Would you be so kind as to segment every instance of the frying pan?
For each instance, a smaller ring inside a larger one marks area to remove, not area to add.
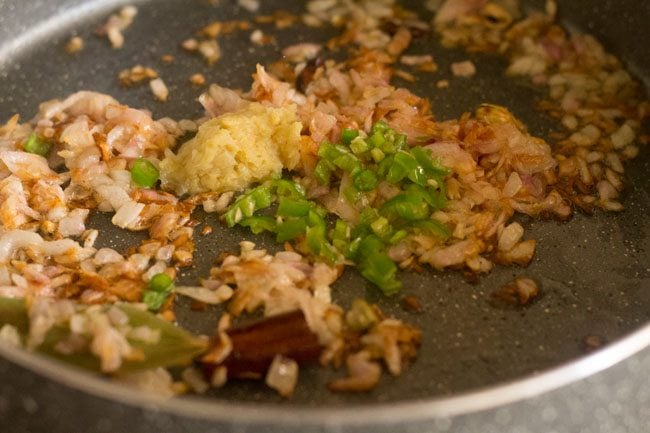
[[[528,268],[499,267],[476,283],[466,280],[461,273],[429,271],[403,274],[404,294],[417,296],[424,306],[422,315],[404,311],[396,299],[383,297],[354,272],[346,272],[335,286],[335,300],[346,307],[354,297],[365,296],[386,312],[423,328],[423,344],[417,361],[398,378],[384,376],[376,389],[366,394],[332,394],[324,384],[343,373],[320,369],[303,369],[294,397],[285,402],[258,382],[236,382],[202,396],[162,401],[34,355],[0,347],[0,432],[169,432],[192,431],[236,432],[441,431],[523,432],[538,429],[561,431],[647,431],[650,415],[650,269],[648,153],[643,149],[639,158],[627,166],[626,210],[618,214],[577,215],[566,224],[521,218],[529,236],[539,240],[535,260]],[[132,2],[140,11],[133,25],[125,32],[126,42],[122,50],[111,50],[106,40],[93,37],[93,29],[124,2],[115,0],[62,0],[40,1],[0,0],[0,116],[4,121],[15,111],[30,119],[41,101],[65,96],[81,88],[103,91],[132,106],[150,108],[156,117],[195,118],[203,113],[195,99],[202,90],[188,85],[188,77],[197,71],[223,86],[248,88],[255,62],[268,63],[278,58],[278,47],[252,48],[245,33],[222,38],[223,59],[211,68],[180,50],[179,43],[209,21],[253,17],[235,6],[236,1],[167,0]],[[435,89],[434,80],[421,76],[415,84],[397,82],[429,97],[438,119],[453,118],[485,101],[507,106],[528,125],[532,134],[546,137],[557,125],[533,108],[543,93],[523,81],[504,78],[504,60],[490,55],[468,55],[462,51],[442,49],[432,37],[416,40],[411,52],[432,52],[441,69],[435,79],[449,78],[452,86],[445,90]],[[649,6],[634,0],[588,1],[560,1],[561,19],[567,27],[593,33],[648,87],[650,60],[647,55]],[[197,266],[180,277],[189,283],[205,273],[220,251],[237,251],[237,243],[246,237],[273,251],[273,239],[248,234],[245,230],[224,230],[213,216],[198,213],[197,218],[215,229],[211,236],[197,236]],[[540,283],[543,295],[527,308],[497,308],[489,302],[491,292],[518,276],[530,276]],[[171,101],[155,103],[147,87],[124,89],[117,84],[117,72],[138,63],[156,68],[170,88]],[[218,319],[218,309],[190,313],[189,303],[181,299],[176,310],[180,324],[196,332],[211,334]],[[107,215],[95,214],[91,224],[101,229],[99,244],[123,250],[140,236],[114,230]],[[280,47],[302,41],[322,41],[335,34],[329,29],[292,28],[273,32]],[[469,57],[477,64],[479,73],[468,82],[449,76],[449,64]],[[87,48],[73,57],[64,54],[63,45],[73,33],[83,37]],[[299,10],[301,2],[263,1],[261,14],[278,8]],[[586,355],[585,338],[605,343],[601,350]],[[163,66],[160,56],[173,53],[177,61]],[[542,8],[542,1],[527,1],[526,7]]]

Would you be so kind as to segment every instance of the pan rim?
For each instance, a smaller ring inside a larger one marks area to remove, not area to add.
[[[0,356],[26,369],[55,382],[100,398],[141,409],[160,411],[177,416],[227,424],[276,426],[284,428],[313,426],[344,427],[397,424],[412,423],[469,415],[524,401],[561,388],[605,370],[634,355],[650,346],[650,323],[599,350],[538,374],[446,397],[438,397],[428,400],[421,400],[341,407],[321,408],[288,406],[253,403],[214,401],[194,396],[166,399],[117,383],[106,380],[39,354],[28,352],[23,349],[0,344]]]

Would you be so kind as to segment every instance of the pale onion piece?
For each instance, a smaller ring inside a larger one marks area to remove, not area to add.
[[[131,329],[128,333],[128,338],[130,339],[139,341],[148,344],[156,344],[160,342],[161,336],[161,329],[154,329],[147,326],[138,326]]]
[[[518,173],[516,172],[512,172],[507,181],[503,189],[503,195],[510,198],[515,196],[523,186],[523,183]]]
[[[47,161],[43,156],[35,154],[19,151],[14,151],[4,150],[0,152],[0,159],[12,173],[22,180],[36,180],[45,177],[56,178],[56,173],[49,168]]]
[[[521,304],[527,304],[532,298],[536,297],[539,293],[539,289],[535,281],[529,278],[517,278],[515,281],[518,296]]]
[[[227,368],[224,366],[220,366],[215,369],[210,380],[210,385],[213,387],[218,388],[222,387],[226,384],[227,380]]]
[[[156,260],[167,262],[171,260],[175,248],[176,247],[172,244],[161,247],[156,253],[156,257],[155,255]]]
[[[300,62],[308,60],[316,57],[320,52],[322,48],[322,45],[313,43],[301,43],[293,45],[287,47],[282,50],[282,55],[289,59],[290,61],[295,62]]]
[[[61,133],[59,140],[63,143],[67,144],[66,149],[80,149],[84,147],[96,145],[94,139],[89,129],[88,120],[86,117],[81,117],[66,127]]]
[[[79,236],[83,234],[86,229],[85,226],[85,221],[89,213],[89,209],[74,209],[59,221],[58,231],[64,237]]]
[[[289,397],[293,394],[298,378],[298,374],[299,368],[297,362],[289,358],[284,357],[281,355],[276,355],[273,360],[266,375],[265,383],[270,387],[276,390],[282,397]]]
[[[73,315],[70,319],[69,324],[70,329],[72,333],[81,335],[86,334],[89,330],[89,326],[88,319],[86,315],[77,313]]]
[[[527,75],[531,76],[543,73],[546,69],[546,63],[544,59],[537,55],[529,55],[515,58],[509,66],[506,72],[509,75]]]
[[[156,274],[163,273],[167,268],[167,264],[163,261],[157,261],[154,265],[149,268],[142,276],[143,281],[150,281]]]
[[[307,5],[307,11],[313,14],[317,14],[321,12],[324,12],[332,8],[337,4],[337,0],[311,0]]]
[[[0,238],[0,262],[8,262],[15,251],[21,249],[32,246],[40,246],[44,241],[38,234],[21,230],[16,230],[3,234]]]
[[[175,395],[173,384],[173,379],[171,375],[166,369],[161,367],[161,368],[154,369],[118,376],[116,380],[128,386],[130,386],[153,396],[160,398],[169,398]]]
[[[465,15],[468,15],[481,9],[487,2],[487,0],[447,0],[436,8],[437,13],[434,18],[434,24],[437,26],[451,22]]]
[[[129,320],[128,316],[119,308],[114,305],[109,308],[107,312],[107,316],[109,319],[112,325],[117,326],[123,326],[128,324]]]
[[[625,147],[633,142],[636,136],[635,132],[631,126],[627,123],[625,123],[616,131],[610,136],[610,138],[615,149],[620,149]]]
[[[11,283],[11,273],[7,265],[0,264],[0,286],[10,285]]]
[[[123,334],[109,324],[107,316],[100,314],[90,316],[90,326],[93,339],[90,346],[91,352],[100,358],[101,370],[103,373],[113,372],[119,369],[124,359],[133,354],[133,349]]]
[[[258,0],[238,0],[238,6],[239,6],[248,11],[252,13],[254,13],[258,11],[260,7],[260,1]]]
[[[346,362],[348,373],[348,377],[336,379],[328,384],[329,388],[334,391],[367,391],[375,387],[379,381],[381,374],[381,368],[379,364],[371,360],[371,354],[367,351],[363,350],[355,354],[348,355]]]
[[[139,254],[132,254],[128,259],[129,264],[138,272],[142,272],[148,267],[149,263],[151,257],[147,255],[137,253]]]
[[[234,292],[228,285],[222,285],[216,290],[212,290],[204,287],[194,286],[179,286],[175,288],[175,292],[179,294],[210,305],[217,305],[231,298]]]
[[[202,373],[198,369],[191,367],[184,369],[181,375],[183,380],[192,390],[198,394],[203,394],[209,389],[209,385],[204,379]]]
[[[451,70],[453,75],[459,77],[470,77],[475,75],[477,71],[476,72],[476,67],[474,63],[468,60],[465,61],[452,63]]]
[[[0,297],[20,299],[25,297],[27,292],[25,288],[20,287],[16,285],[0,285]]]
[[[111,44],[114,49],[120,49],[124,44],[124,36],[118,28],[114,27],[110,27],[107,31],[107,36]]]
[[[84,248],[92,248],[99,235],[99,231],[95,229],[90,229],[83,233],[82,238],[84,242]]]
[[[622,174],[624,172],[624,168],[619,156],[616,153],[612,152],[608,153],[606,158],[607,164],[613,170],[618,173]]]
[[[475,246],[472,240],[464,240],[451,245],[447,247],[437,249],[427,253],[421,257],[437,269],[440,270],[450,266],[458,265],[464,262],[468,255],[475,250]]]
[[[104,200],[108,201],[114,210],[118,210],[119,209],[131,201],[127,191],[125,189],[111,181],[111,183],[95,186],[95,190],[100,197]]]
[[[160,78],[158,78],[150,81],[150,87],[153,94],[158,100],[163,101],[167,101],[169,95],[169,91],[164,81]]]
[[[12,347],[22,347],[22,341],[19,333],[16,327],[6,324],[0,328],[0,343]]]
[[[515,245],[511,250],[500,253],[500,258],[504,261],[508,263],[514,263],[523,266],[527,266],[533,258],[535,250],[536,240],[526,240]]]
[[[111,263],[117,263],[121,262],[125,260],[123,256],[118,252],[110,248],[100,248],[95,254],[93,258],[93,263],[98,266],[102,266]]]
[[[250,103],[245,100],[234,90],[222,87],[212,83],[207,91],[199,96],[199,101],[206,111],[211,117],[216,117],[225,113],[238,111]]]
[[[608,180],[602,180],[597,183],[597,188],[600,200],[604,202],[613,199],[617,198],[619,194],[618,192],[612,185]]]
[[[126,228],[137,220],[141,211],[144,209],[145,205],[134,201],[130,201],[122,206],[115,214],[111,220],[113,224],[121,228]]]
[[[502,251],[509,251],[520,241],[524,233],[524,229],[518,222],[514,222],[504,228],[499,238],[498,245],[498,249]]]
[[[40,105],[40,109],[38,119],[51,119],[57,114],[64,112],[74,116],[85,114],[95,120],[99,120],[104,118],[105,110],[108,105],[119,105],[119,103],[111,96],[96,92],[86,91],[79,91],[70,96],[63,101],[55,100],[48,101]]]
[[[579,146],[590,146],[594,144],[599,140],[601,136],[601,132],[595,125],[589,124],[577,132],[572,134],[569,139]]]

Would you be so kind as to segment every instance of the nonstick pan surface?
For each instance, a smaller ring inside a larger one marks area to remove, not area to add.
[[[353,408],[378,415],[383,404],[405,405],[426,403],[527,378],[561,365],[574,366],[553,387],[584,376],[632,354],[650,342],[646,325],[650,320],[650,270],[648,153],[643,148],[640,157],[627,167],[626,210],[618,214],[579,215],[565,223],[521,218],[529,237],[539,240],[535,259],[528,268],[501,267],[472,283],[459,272],[404,273],[404,295],[415,295],[423,302],[423,314],[406,313],[396,299],[382,297],[354,272],[347,271],[335,287],[335,299],[344,306],[360,295],[378,303],[386,312],[422,327],[424,341],[417,361],[398,378],[384,376],[378,387],[368,394],[333,394],[326,390],[326,383],[341,372],[319,369],[304,369],[293,399],[285,402],[257,382],[234,382],[201,398],[219,414],[238,413],[238,419],[263,408],[271,426],[288,412],[328,411],[332,418]],[[189,85],[188,76],[201,71],[209,81],[228,87],[249,88],[255,63],[268,63],[279,58],[277,47],[252,48],[247,34],[227,36],[220,41],[224,57],[212,67],[183,52],[178,44],[210,21],[253,17],[250,13],[236,7],[236,1],[166,0],[135,2],[140,11],[133,25],[125,32],[126,42],[122,50],[111,50],[106,40],[93,36],[94,29],[123,2],[107,0],[91,1],[70,0],[44,1],[0,0],[0,122],[17,112],[25,119],[34,115],[40,102],[87,88],[108,93],[127,105],[151,109],[155,117],[192,118],[202,115],[202,108],[195,100],[202,90]],[[504,105],[521,118],[533,134],[545,137],[557,126],[533,108],[543,94],[523,81],[504,78],[505,63],[497,57],[444,49],[432,37],[416,41],[411,52],[432,52],[441,69],[435,79],[450,78],[450,89],[437,90],[432,80],[419,79],[415,84],[396,82],[430,98],[437,119],[453,118],[486,102]],[[569,27],[594,33],[643,81],[650,76],[646,47],[650,7],[632,0],[628,1],[560,1],[561,17]],[[182,276],[188,284],[205,274],[220,251],[236,251],[239,240],[250,239],[270,249],[277,248],[270,238],[252,236],[244,230],[224,230],[214,217],[197,214],[197,218],[216,229],[211,236],[197,236],[197,266]],[[527,308],[498,308],[490,303],[490,293],[518,276],[529,276],[539,282],[543,295]],[[170,88],[171,98],[166,104],[154,101],[147,86],[125,89],[117,82],[118,71],[136,64],[150,65],[158,70]],[[180,324],[196,332],[211,334],[218,320],[218,311],[190,312],[189,303],[181,299],[176,309]],[[135,243],[138,235],[116,230],[107,215],[94,215],[92,224],[101,229],[100,244],[122,250]],[[335,33],[327,29],[297,28],[273,31],[279,47],[302,41],[323,41]],[[630,337],[609,349],[607,360],[585,357],[585,338],[596,337],[607,345],[626,336]],[[468,82],[450,76],[449,64],[469,58],[477,64],[479,73]],[[87,48],[72,58],[63,51],[64,44],[73,33],[83,37]],[[101,392],[95,379],[63,374],[68,384]],[[263,1],[262,14],[279,8],[299,10],[303,2]],[[159,61],[162,54],[173,54],[177,60],[169,66]],[[33,355],[7,354],[29,364]],[[450,414],[463,413],[461,401]],[[539,8],[542,2],[530,1],[526,5]],[[553,388],[538,382],[539,390]],[[536,392],[529,388],[520,398]],[[513,396],[524,391],[512,389]]]

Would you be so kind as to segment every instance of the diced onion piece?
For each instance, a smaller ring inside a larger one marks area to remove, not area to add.
[[[508,251],[512,249],[521,239],[524,233],[523,227],[519,223],[515,222],[505,227],[499,238],[498,245],[499,250],[504,251]]]
[[[111,220],[113,224],[121,228],[126,228],[137,220],[141,211],[144,209],[145,205],[134,201],[130,201],[122,206],[115,214]]]
[[[157,78],[150,81],[150,87],[154,96],[161,101],[167,101],[169,94],[169,90],[164,82],[161,78]]]
[[[175,292],[177,293],[207,304],[216,305],[221,303],[231,298],[233,294],[233,289],[226,285],[221,285],[217,290],[213,290],[203,287],[182,286],[176,287]]]
[[[297,363],[293,360],[280,355],[276,355],[267,373],[265,382],[270,387],[276,390],[282,397],[289,397],[293,394],[298,378],[298,372],[299,368]]]

